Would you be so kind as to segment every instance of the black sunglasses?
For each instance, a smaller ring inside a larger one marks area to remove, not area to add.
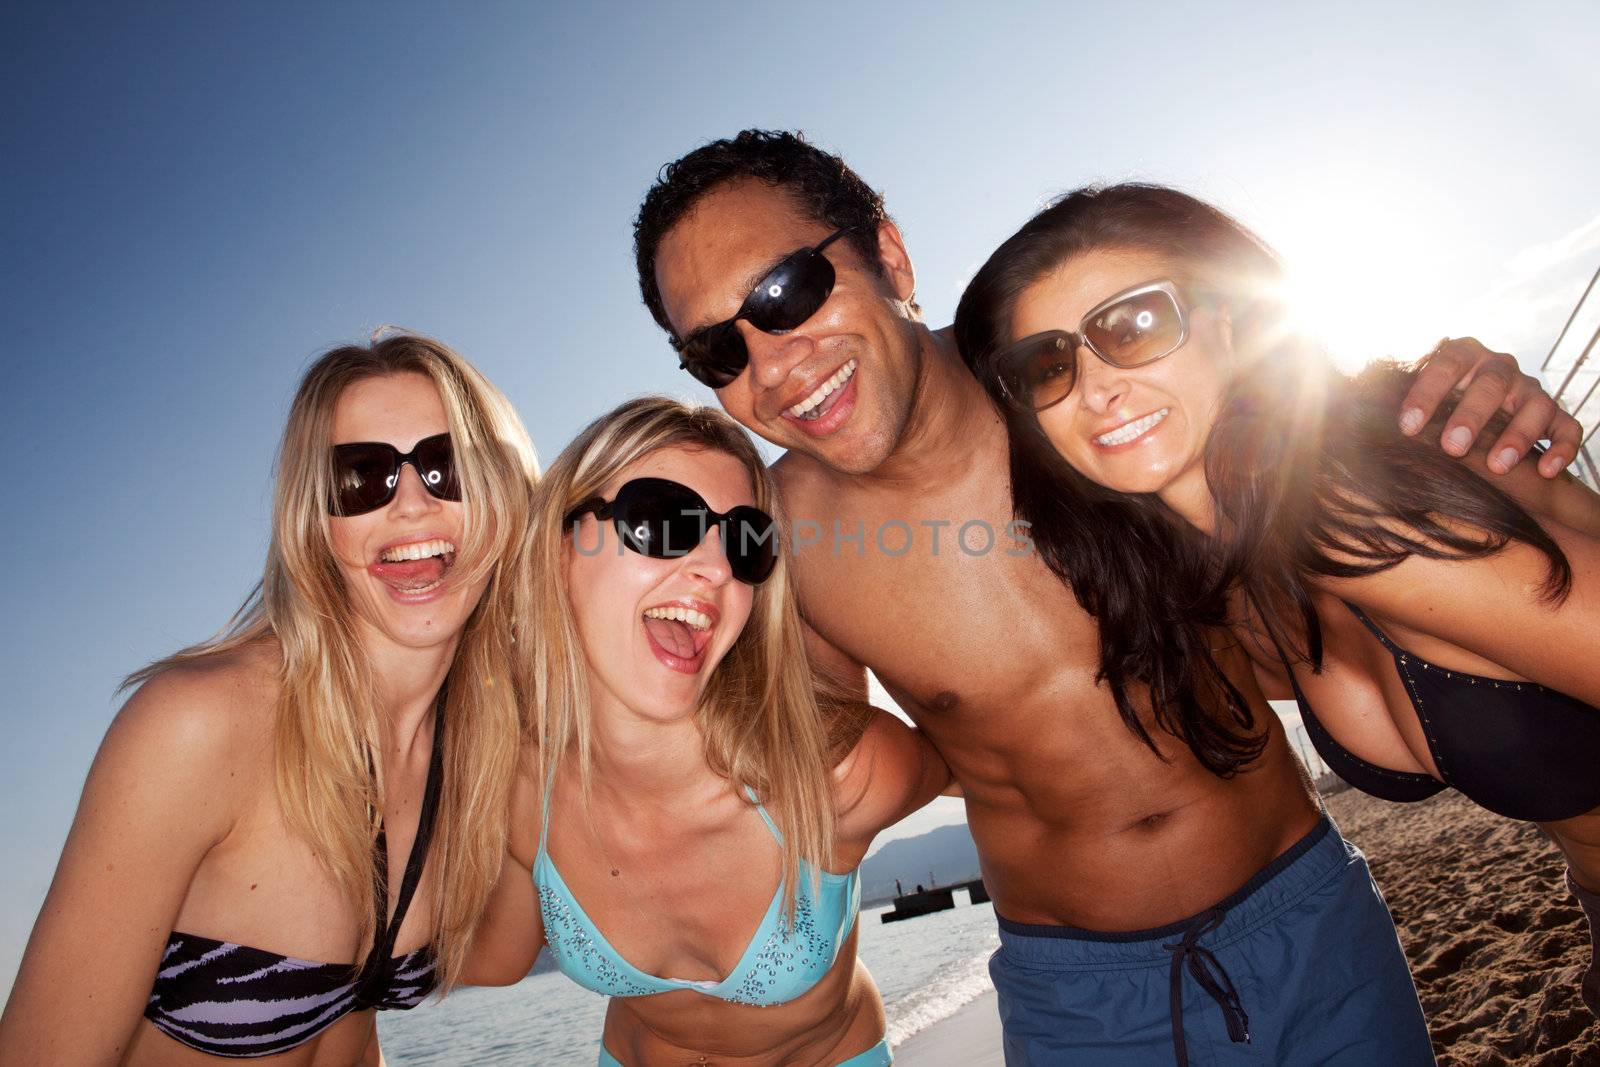
[[[1189,329],[1188,316],[1175,282],[1160,279],[1117,293],[1086,312],[1075,331],[1051,330],[1028,336],[1003,349],[992,363],[1005,398],[1019,411],[1041,411],[1058,403],[1071,393],[1079,373],[1079,350],[1084,348],[1109,365],[1122,368],[1139,367],[1166,357],[1185,343]]]
[[[574,529],[586,513],[593,512],[599,520],[611,519],[622,542],[633,551],[658,560],[683,557],[696,549],[712,526],[718,528],[733,577],[746,584],[757,585],[770,576],[776,564],[779,547],[775,519],[753,506],[738,506],[723,514],[712,510],[699,494],[678,482],[659,478],[637,478],[624,483],[610,503],[597,496],[586,499],[566,514],[563,525]]]
[[[347,517],[367,513],[387,505],[395,496],[402,466],[409,464],[417,471],[426,490],[440,500],[460,501],[461,495],[454,468],[450,434],[444,433],[419,440],[409,453],[403,454],[390,444],[379,442],[342,443],[333,447],[333,495],[329,505],[330,514]]]
[[[834,267],[822,253],[834,240],[861,227],[852,225],[838,230],[813,247],[800,249],[787,256],[757,282],[734,317],[696,330],[680,342],[675,336],[671,342],[680,355],[680,367],[712,389],[721,389],[735,380],[748,365],[749,351],[735,323],[742,319],[763,332],[777,334],[797,328],[818,311],[830,296],[836,280]]]

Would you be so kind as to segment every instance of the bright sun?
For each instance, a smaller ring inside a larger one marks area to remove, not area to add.
[[[1409,362],[1429,352],[1451,326],[1464,320],[1452,283],[1458,268],[1416,221],[1395,213],[1391,205],[1356,204],[1345,198],[1321,212],[1304,211],[1291,220],[1287,218],[1264,234],[1285,259],[1290,271],[1289,301],[1298,326],[1323,340],[1339,367],[1352,372],[1372,359],[1386,356]]]

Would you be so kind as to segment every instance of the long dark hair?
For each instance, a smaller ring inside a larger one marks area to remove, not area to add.
[[[1430,434],[1401,435],[1395,414],[1412,375],[1394,364],[1378,364],[1354,380],[1338,373],[1323,350],[1289,329],[1281,295],[1284,271],[1272,250],[1228,214],[1172,188],[1129,183],[1074,190],[1035,216],[991,256],[961,297],[954,329],[963,358],[1002,410],[1009,428],[1013,504],[1047,563],[1100,625],[1100,671],[1128,728],[1154,749],[1131,694],[1146,691],[1157,726],[1185,742],[1206,768],[1226,777],[1253,762],[1266,743],[1247,704],[1211,654],[1210,631],[1230,622],[1229,600],[1242,591],[1268,634],[1287,654],[1320,670],[1323,638],[1306,582],[1317,577],[1358,577],[1391,568],[1411,555],[1457,560],[1489,556],[1514,540],[1529,544],[1547,557],[1546,599],[1564,598],[1572,580],[1566,558],[1542,527],[1510,498],[1430,443]],[[1143,250],[1169,258],[1181,282],[1208,290],[1228,309],[1238,367],[1205,444],[1205,470],[1218,509],[1215,533],[1204,535],[1175,515],[1154,494],[1123,494],[1105,488],[1071,468],[1044,434],[1035,414],[1008,403],[991,364],[1011,335],[1011,317],[1019,295],[1051,271],[1074,257],[1101,250]]]

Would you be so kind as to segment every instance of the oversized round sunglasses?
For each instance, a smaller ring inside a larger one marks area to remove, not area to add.
[[[776,565],[779,548],[775,519],[754,506],[738,506],[725,513],[716,512],[692,489],[674,481],[650,477],[630,480],[620,487],[611,502],[596,495],[581,502],[566,514],[563,525],[573,529],[586,513],[593,512],[599,520],[611,520],[621,540],[632,551],[657,559],[680,558],[695,550],[713,526],[719,530],[722,547],[734,578],[752,586],[768,578]]]
[[[392,445],[381,442],[363,442],[342,444],[333,446],[333,492],[328,511],[335,516],[354,516],[373,511],[386,505],[395,497],[403,465],[409,464],[416,470],[425,489],[440,500],[460,501],[460,488],[455,474],[450,434],[444,433],[419,440],[410,452],[402,454]]]
[[[1003,395],[1018,410],[1041,411],[1058,403],[1071,393],[1079,376],[1079,348],[1086,349],[1107,364],[1121,368],[1133,368],[1157,361],[1184,345],[1188,334],[1188,317],[1177,287],[1171,280],[1157,280],[1117,293],[1085,313],[1076,331],[1051,330],[1031,335],[1003,348],[993,364]]]
[[[852,226],[839,229],[814,246],[792,252],[758,281],[733,317],[697,330],[681,341],[674,337],[671,343],[680,356],[680,367],[704,384],[716,390],[731,384],[746,368],[749,358],[748,348],[736,324],[742,319],[764,332],[776,335],[795,329],[815,314],[830,297],[836,278],[834,267],[823,253],[832,242],[860,227]]]

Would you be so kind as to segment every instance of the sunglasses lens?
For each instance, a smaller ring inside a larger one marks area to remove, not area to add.
[[[334,498],[330,504],[330,513],[339,516],[352,516],[367,513],[388,504],[394,497],[400,476],[402,462],[411,462],[428,492],[440,500],[460,501],[460,488],[454,472],[452,445],[449,434],[440,434],[418,442],[410,456],[405,458],[389,444],[367,442],[337,445],[333,449]]]
[[[748,362],[748,350],[734,323],[730,321],[717,324],[699,333],[686,343],[680,354],[683,367],[696,379],[711,388],[720,389],[732,383],[745,368]]]
[[[625,544],[634,551],[658,559],[678,558],[689,554],[703,541],[714,519],[707,505],[692,489],[666,479],[640,478],[627,483],[619,489],[612,505],[612,517]],[[734,578],[750,585],[766,580],[775,566],[779,549],[776,525],[772,517],[754,507],[740,506],[730,511],[720,524],[722,546]]]
[[[1100,311],[1083,329],[1084,338],[1108,363],[1123,367],[1134,367],[1159,359],[1175,350],[1183,340],[1183,320],[1178,307],[1171,294],[1163,290],[1153,290],[1131,296]]]
[[[392,497],[397,477],[395,450],[379,445],[362,443],[334,446],[334,499],[331,511],[334,515],[351,516],[366,513],[384,505]]]
[[[447,433],[425,439],[418,443],[414,450],[415,460],[419,475],[428,491],[436,498],[458,502],[461,498],[460,489],[454,469],[452,443]]]
[[[807,249],[787,258],[757,284],[746,303],[746,317],[757,328],[770,333],[792,330],[807,321],[828,300],[835,282],[835,272],[831,263],[822,253]]]
[[[729,513],[727,524],[723,528],[723,545],[733,575],[737,580],[752,585],[761,583],[770,576],[776,564],[779,548],[775,519],[757,508],[740,506]]]
[[[1075,382],[1077,359],[1074,342],[1070,336],[1057,333],[1042,337],[1018,355],[1011,377],[1012,383],[1008,390],[1019,402],[1030,406],[1035,410],[1042,410],[1062,400],[1071,390]]]
[[[818,249],[803,249],[785,258],[754,287],[736,317],[696,333],[684,342],[680,351],[681,366],[709,388],[722,389],[733,382],[748,365],[749,352],[736,324],[741,317],[766,333],[781,333],[797,328],[817,312],[830,296],[836,279],[833,265]],[[840,231],[824,242],[824,246],[845,231]]]
[[[680,557],[689,553],[699,544],[707,528],[708,518],[704,502],[687,488],[666,480],[646,478],[628,482],[618,492],[613,505],[613,516],[619,531],[630,549],[647,556],[663,559]]]

